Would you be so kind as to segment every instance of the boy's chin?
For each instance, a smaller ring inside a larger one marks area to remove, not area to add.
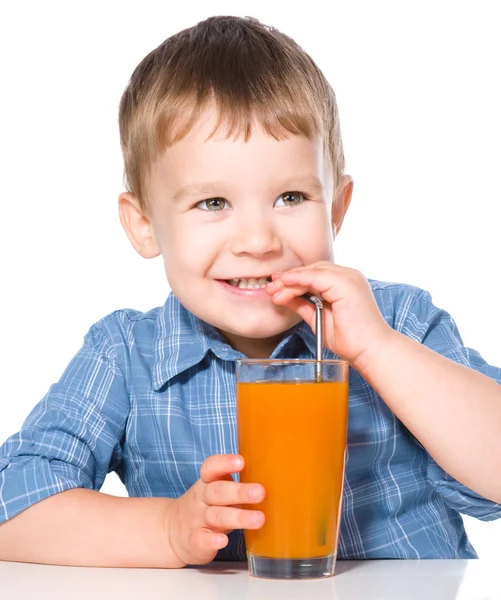
[[[286,319],[282,318],[276,323],[263,322],[253,323],[248,323],[230,324],[221,324],[217,327],[226,334],[237,337],[252,340],[263,340],[280,337],[291,328],[300,322],[301,318],[296,315],[292,315]]]

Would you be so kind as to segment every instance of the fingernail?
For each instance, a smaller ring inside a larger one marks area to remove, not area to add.
[[[271,282],[267,283],[267,286],[272,287],[283,287],[283,282],[279,279],[278,279]]]
[[[242,458],[238,457],[236,457],[231,460],[231,462],[232,466],[237,467],[241,467],[243,463]]]
[[[258,486],[254,486],[249,489],[248,495],[250,500],[258,500],[261,496],[261,488]]]
[[[258,527],[262,524],[262,514],[258,512],[255,512],[252,516],[251,522],[252,520],[252,525]]]

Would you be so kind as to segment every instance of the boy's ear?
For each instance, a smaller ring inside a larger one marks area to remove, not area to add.
[[[334,236],[338,233],[342,225],[346,213],[351,202],[353,187],[353,180],[351,176],[347,175],[343,175],[336,189],[336,195],[332,204],[332,213],[331,217],[332,223],[332,228]]]
[[[148,217],[144,213],[136,196],[129,192],[124,192],[119,197],[119,215],[121,223],[131,243],[137,252],[144,258],[154,258],[160,254],[160,249],[156,241],[151,223]]]

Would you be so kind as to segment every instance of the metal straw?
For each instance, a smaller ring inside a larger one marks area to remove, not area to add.
[[[302,297],[315,305],[316,312],[315,317],[316,348],[315,365],[315,382],[319,383],[323,381],[321,362],[323,357],[322,330],[323,301],[320,298],[309,293],[305,293]],[[329,518],[329,513],[330,499],[324,500],[322,516],[319,522],[318,538],[317,538],[319,546],[325,546],[327,537],[327,530]]]
[[[316,362],[315,367],[315,382],[322,382],[323,379],[322,374],[321,361],[323,357],[322,327],[323,303],[320,298],[308,293],[303,295],[304,298],[314,304],[316,310],[315,319],[316,341],[316,354],[315,358]]]

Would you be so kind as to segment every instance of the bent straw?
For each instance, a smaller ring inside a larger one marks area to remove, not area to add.
[[[316,362],[315,367],[315,382],[322,382],[323,379],[322,374],[321,361],[323,356],[322,325],[323,303],[320,298],[309,293],[305,293],[302,297],[315,305],[316,312],[315,317],[316,341],[316,354],[315,358]]]

